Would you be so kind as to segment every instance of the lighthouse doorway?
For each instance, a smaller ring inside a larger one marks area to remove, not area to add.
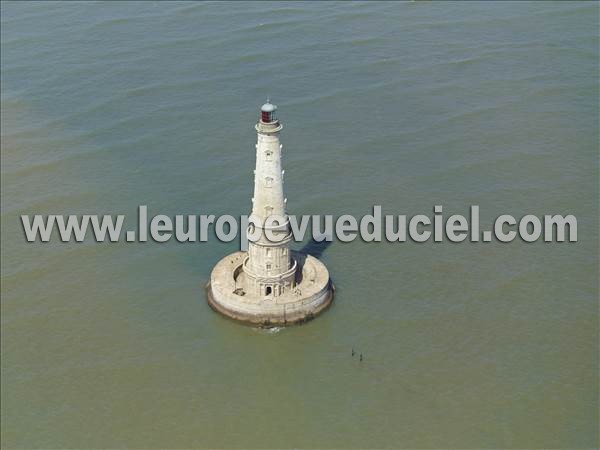
[[[272,288],[271,286],[267,286],[266,289],[266,295],[268,296],[272,294]]]

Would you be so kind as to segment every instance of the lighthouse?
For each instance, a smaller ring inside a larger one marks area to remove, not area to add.
[[[255,234],[259,238],[249,243],[248,255],[244,264],[244,271],[247,277],[247,290],[251,294],[278,297],[295,287],[295,275],[297,263],[291,256],[289,247],[292,237],[286,210],[286,201],[283,191],[283,178],[284,174],[281,161],[282,146],[279,140],[279,133],[282,127],[275,115],[277,107],[269,102],[262,106],[260,119],[255,127],[257,132],[256,157],[256,167],[254,173],[254,196],[252,200],[252,211],[249,220],[256,229],[248,230],[250,235]],[[268,223],[269,217],[278,217],[277,223]],[[268,236],[278,236],[274,243]]]
[[[248,234],[250,238],[248,252],[240,251],[225,257],[214,267],[207,288],[208,303],[215,310],[231,318],[263,326],[286,325],[310,320],[327,307],[333,299],[333,287],[326,266],[313,256],[291,250],[292,235],[287,212],[287,200],[284,195],[284,171],[282,167],[282,147],[279,137],[282,125],[277,116],[277,106],[267,101],[260,109],[259,119],[255,126],[257,134],[253,197]]]

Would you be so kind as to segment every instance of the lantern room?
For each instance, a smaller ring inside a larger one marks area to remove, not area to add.
[[[275,112],[277,108],[277,106],[272,104],[267,100],[267,104],[266,102],[261,108],[261,121],[264,123],[272,123],[276,121]]]

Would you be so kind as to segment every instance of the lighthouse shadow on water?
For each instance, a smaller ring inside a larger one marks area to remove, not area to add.
[[[305,244],[300,251],[301,253],[308,254],[316,258],[321,258],[326,249],[334,242],[325,240],[318,241],[313,237],[310,241]]]

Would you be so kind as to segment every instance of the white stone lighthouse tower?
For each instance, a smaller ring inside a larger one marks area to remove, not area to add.
[[[257,131],[256,158],[256,168],[254,172],[254,194],[250,221],[256,229],[249,230],[249,234],[254,233],[260,237],[249,244],[248,256],[244,264],[244,271],[247,277],[247,291],[253,295],[278,297],[295,286],[295,275],[297,264],[291,256],[289,247],[292,237],[286,212],[286,202],[283,191],[283,174],[281,159],[282,146],[279,141],[279,131],[283,128],[275,116],[276,106],[268,102],[261,107],[261,118],[255,127]],[[277,223],[267,223],[268,217],[278,217]],[[278,236],[274,243],[268,239],[267,230],[271,232],[270,237]]]
[[[248,252],[237,252],[222,259],[213,269],[207,289],[209,305],[221,313],[232,318],[264,326],[292,324],[309,320],[328,306],[333,298],[333,287],[326,267],[315,257],[290,250],[292,236],[286,209],[286,200],[283,189],[282,148],[278,137],[282,127],[276,115],[277,107],[268,101],[261,108],[260,118],[255,127],[257,132],[256,157],[256,167],[254,173],[254,193],[248,233],[250,240]]]

